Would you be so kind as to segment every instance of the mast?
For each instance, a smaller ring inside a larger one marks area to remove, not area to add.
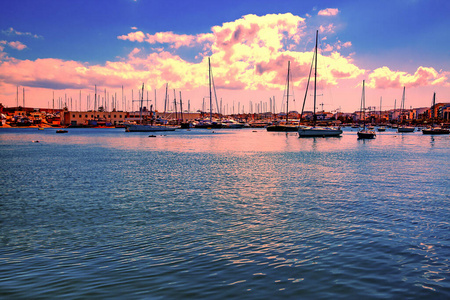
[[[402,100],[400,112],[400,121],[402,122],[404,112],[405,108],[405,85],[403,89]]]
[[[288,107],[289,99],[289,86],[290,70],[290,61],[288,61],[288,65],[287,82],[287,90],[286,107],[286,126],[288,123],[288,117],[289,111]]]
[[[211,70],[210,57],[208,57],[209,76],[209,86],[210,102],[210,121],[212,124],[212,94],[211,77]]]
[[[382,95],[380,98],[380,125],[382,122],[381,123],[382,116],[381,118],[382,114],[382,108],[381,110],[382,104]]]
[[[142,89],[142,93],[139,94],[141,94],[140,105],[140,124],[142,124],[142,109],[143,105],[144,93],[144,84],[143,82]]]
[[[317,78],[317,57],[318,39],[318,30],[316,30],[316,34],[315,53],[315,66],[314,85],[314,99],[313,118],[313,125],[315,128],[316,124],[316,100]],[[363,83],[363,88],[364,86],[364,81]]]
[[[304,111],[304,109],[308,93],[309,84],[310,84],[311,75],[314,63],[315,55],[316,54],[313,54],[313,58],[311,64],[310,70],[306,87],[304,99],[301,113],[300,118],[301,121]]]
[[[164,110],[164,119],[166,116],[166,107],[168,95],[168,83],[166,83],[166,90],[165,95]]]
[[[180,94],[180,114],[181,122],[183,122],[183,113],[182,104],[181,91],[179,92]]]
[[[94,106],[94,110],[93,110],[95,113],[95,108],[97,104],[97,88],[95,84],[95,93]],[[94,117],[95,119],[95,115],[94,113]]]
[[[178,118],[177,109],[176,94],[175,89],[173,90],[174,92],[174,102],[175,118],[175,119],[178,124]]]
[[[364,126],[363,130],[365,130],[365,80],[363,80],[362,99],[361,97],[361,114],[363,114],[362,118],[363,120],[363,126]]]
[[[432,124],[434,124],[435,116],[435,98],[436,94],[435,91],[433,95],[432,106]]]

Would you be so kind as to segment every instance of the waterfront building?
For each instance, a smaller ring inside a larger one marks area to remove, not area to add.
[[[68,111],[64,111],[61,115],[61,125],[66,126],[86,126],[90,125],[92,126],[101,125],[110,126],[119,125],[123,124],[128,117],[129,113],[121,111],[104,112],[96,111],[86,111],[82,112]]]

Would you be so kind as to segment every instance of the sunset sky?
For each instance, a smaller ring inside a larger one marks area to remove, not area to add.
[[[287,63],[291,61],[292,87],[290,110],[301,110],[314,47],[315,30],[319,31],[318,80],[318,100],[325,110],[351,112],[359,109],[362,79],[366,79],[366,104],[379,109],[381,96],[383,109],[399,108],[403,90],[406,86],[406,108],[430,106],[434,91],[438,102],[450,102],[450,0],[313,1],[254,0],[246,1],[151,1],[141,0],[75,1],[13,0],[0,2],[0,103],[6,106],[17,106],[16,90],[19,86],[19,105],[23,104],[23,89],[25,89],[26,107],[52,107],[52,97],[73,100],[72,109],[79,108],[79,99],[81,90],[81,109],[86,110],[88,94],[93,98],[95,84],[103,97],[106,88],[109,103],[116,94],[117,109],[123,110],[122,87],[128,103],[127,110],[131,109],[131,91],[136,95],[143,82],[153,104],[155,89],[157,94],[157,109],[162,111],[166,82],[169,88],[171,101],[175,88],[178,99],[180,91],[185,104],[189,99],[191,110],[201,109],[204,97],[208,97],[208,56],[211,60],[217,95],[230,114],[233,103],[248,112],[249,102],[264,103],[274,96],[277,112],[281,111],[287,72]],[[305,109],[312,110],[312,98],[309,92]]]

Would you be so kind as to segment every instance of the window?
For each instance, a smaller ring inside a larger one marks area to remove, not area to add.
[[[75,114],[73,114],[72,117],[75,118]]]
[[[116,115],[114,115],[114,118],[116,118]]]

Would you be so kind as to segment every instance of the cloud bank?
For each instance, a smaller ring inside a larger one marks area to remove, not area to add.
[[[285,86],[287,66],[290,60],[293,86],[304,90],[310,69],[313,53],[315,30],[306,24],[310,20],[289,13],[284,14],[246,15],[236,20],[212,27],[210,32],[192,35],[170,32],[145,33],[133,26],[134,31],[115,37],[126,45],[136,46],[127,56],[101,64],[97,64],[49,58],[30,60],[21,60],[9,57],[5,52],[6,45],[21,51],[27,46],[19,42],[0,41],[0,85],[7,86],[11,90],[17,85],[50,89],[91,89],[95,85],[108,88],[135,87],[144,82],[147,87],[156,88],[164,87],[167,82],[173,88],[187,91],[206,86],[208,81],[208,57],[211,58],[216,88],[231,91],[283,90]],[[400,71],[393,71],[386,67],[380,67],[370,72],[355,64],[351,54],[344,54],[353,47],[351,41],[333,41],[328,37],[335,34],[336,27],[332,23],[318,26],[322,43],[322,50],[319,54],[319,63],[318,82],[323,86],[338,86],[342,81],[358,82],[365,76],[368,88],[381,89],[428,86],[449,86],[447,74],[429,67],[419,66],[414,74]],[[338,9],[329,8],[319,11],[319,16],[333,16],[339,13]],[[194,49],[196,52],[194,61],[184,59],[181,52]],[[17,31],[10,27],[8,34],[20,35]]]

